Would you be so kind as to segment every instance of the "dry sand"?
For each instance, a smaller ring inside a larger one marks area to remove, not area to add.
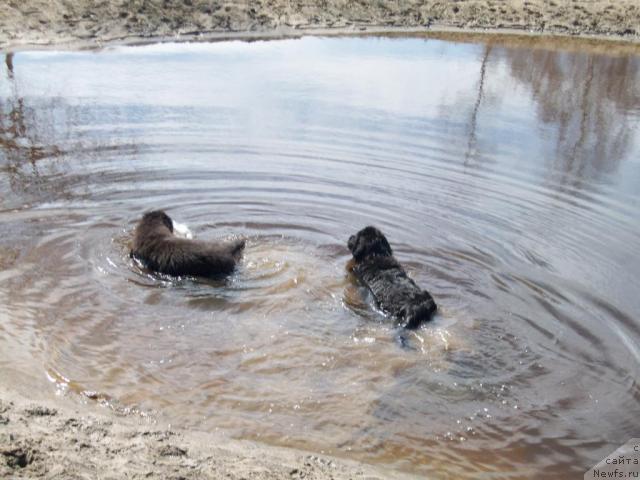
[[[207,37],[294,36],[313,33],[322,34],[391,30],[492,29],[576,35],[612,36],[638,41],[640,33],[640,2],[636,0],[378,0],[323,0],[319,1],[281,0],[251,0],[228,2],[211,0],[1,0],[0,5],[0,48],[6,49],[18,46],[77,44],[96,46],[111,42],[127,42],[144,39]]]

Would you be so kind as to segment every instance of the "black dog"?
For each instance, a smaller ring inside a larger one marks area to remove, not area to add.
[[[355,262],[353,269],[354,274],[370,289],[377,303],[382,310],[397,319],[406,329],[415,329],[422,323],[430,320],[437,307],[431,295],[425,290],[420,289],[414,281],[408,277],[404,269],[393,256],[391,248],[385,236],[375,227],[368,226],[349,238],[348,247],[353,255]]]
[[[245,240],[239,240],[223,243],[213,243],[197,241],[178,237],[174,235],[174,228],[172,219],[163,211],[152,211],[144,215],[136,227],[131,255],[140,261],[146,268],[161,273],[176,276],[189,275],[187,276],[215,277],[231,273],[245,245]]]

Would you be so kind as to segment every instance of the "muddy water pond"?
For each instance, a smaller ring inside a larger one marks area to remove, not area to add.
[[[219,434],[352,458],[434,478],[574,478],[632,437],[640,437],[640,319],[640,219],[640,57],[627,53],[603,54],[577,48],[566,50],[405,38],[311,38],[255,43],[175,44],[112,48],[96,52],[19,52],[4,58],[0,90],[0,369],[3,383],[42,395],[59,395]],[[144,210],[163,208],[201,239],[247,237],[246,253],[237,271],[226,282],[160,278],[143,271],[127,257],[133,226]],[[346,271],[348,236],[369,223],[383,230],[412,277],[433,294],[441,309],[434,321],[408,336],[408,348],[400,348],[393,325],[371,306],[371,300]]]

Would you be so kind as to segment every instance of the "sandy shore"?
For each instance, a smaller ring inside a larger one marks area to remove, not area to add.
[[[90,0],[7,0],[0,3],[0,48],[70,44],[74,46],[99,46],[110,43],[128,43],[146,39],[205,38],[298,36],[304,34],[346,33],[391,31],[467,30],[497,29],[503,31],[609,37],[635,41],[640,40],[640,4],[635,0],[463,0],[391,0],[368,1],[328,0],[313,2],[302,2],[298,0],[255,0],[240,2],[222,2],[218,0],[116,0],[112,1]]]
[[[131,416],[121,416],[99,407],[75,408],[67,402],[55,400],[32,402],[4,389],[0,393],[0,479],[50,478],[55,479],[230,479],[366,479],[371,480],[387,478],[402,479],[411,477],[343,460],[310,453],[231,440],[203,432],[186,431],[157,424],[149,419]]]

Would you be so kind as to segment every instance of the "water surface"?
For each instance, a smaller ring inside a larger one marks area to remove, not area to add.
[[[567,51],[415,39],[309,39],[272,42],[162,45],[89,52],[23,52],[6,56],[0,84],[0,373],[7,384],[157,417],[182,426],[357,459],[438,478],[581,478],[585,471],[631,437],[639,437],[640,391],[637,381],[640,356],[639,306],[640,58],[629,54],[610,56],[579,49]],[[127,257],[132,230],[142,212],[162,207],[202,240],[244,235],[249,243],[238,271],[223,283],[158,278],[141,270]],[[372,308],[370,300],[346,270],[348,236],[369,223],[383,230],[412,277],[435,296],[441,310],[435,321],[410,336],[411,349],[399,348],[392,324]]]

